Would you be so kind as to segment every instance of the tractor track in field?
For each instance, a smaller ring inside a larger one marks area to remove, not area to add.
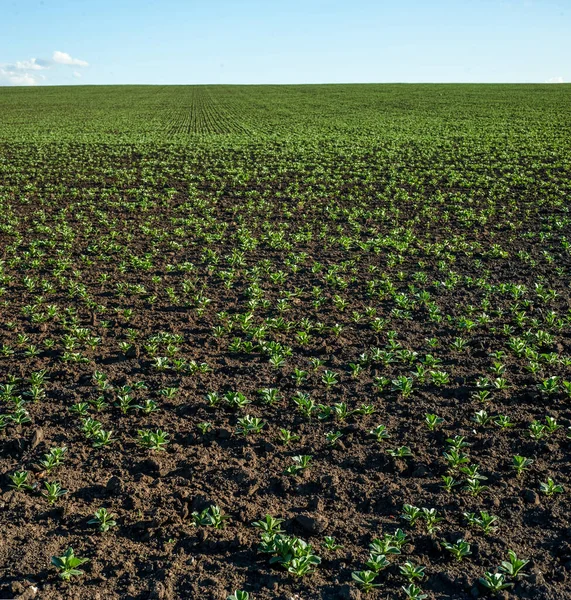
[[[191,135],[238,135],[242,134],[249,137],[254,134],[251,129],[242,123],[240,116],[235,110],[219,100],[206,86],[193,86],[188,88],[188,93],[184,96],[178,106],[171,111],[169,125],[166,132],[170,136]]]

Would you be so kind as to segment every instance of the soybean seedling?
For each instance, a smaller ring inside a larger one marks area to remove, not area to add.
[[[251,433],[260,433],[265,424],[260,418],[247,415],[243,417],[238,419],[238,423],[236,428],[237,432],[245,436],[249,435]]]
[[[500,427],[502,429],[507,429],[515,426],[515,423],[512,422],[509,416],[505,415],[498,415],[495,419],[494,421],[496,425]]]
[[[527,458],[516,454],[513,458],[512,468],[515,470],[518,477],[534,463],[533,459]]]
[[[339,431],[330,431],[325,434],[326,441],[328,445],[334,447],[337,443],[337,441],[344,435]]]
[[[430,431],[433,431],[444,422],[444,419],[440,417],[435,414],[426,414],[425,417],[425,423],[427,427]]]
[[[361,588],[365,592],[367,592],[373,589],[373,588],[380,587],[380,584],[373,583],[377,576],[373,571],[365,570],[363,571],[358,571],[352,573],[352,578]]]
[[[397,554],[401,554],[401,549],[407,541],[407,536],[402,530],[398,529],[394,534],[385,534],[382,539],[374,539],[369,546],[371,552],[371,556]]]
[[[426,521],[426,525],[427,531],[431,534],[438,529],[437,524],[444,519],[439,516],[435,508],[422,508],[422,518]]]
[[[476,496],[489,489],[488,487],[482,484],[479,478],[467,477],[465,485],[463,489],[471,494],[471,495]]]
[[[314,572],[314,565],[319,563],[322,560],[314,555],[311,554],[298,557],[292,558],[287,567],[288,572],[298,577],[301,577],[308,574]]]
[[[197,427],[203,435],[205,435],[211,430],[213,426],[211,422],[202,422],[197,424]]]
[[[193,524],[196,526],[211,526],[217,529],[223,529],[225,521],[231,518],[227,515],[222,514],[220,507],[213,505],[206,508],[200,512],[196,511],[192,512]]]
[[[411,583],[416,579],[422,579],[424,576],[425,566],[418,566],[407,560],[403,565],[399,567],[400,571],[409,581]]]
[[[288,445],[291,442],[299,440],[300,436],[291,432],[291,431],[283,428],[279,430],[278,437],[279,441],[284,445]]]
[[[46,491],[42,495],[48,500],[49,504],[55,504],[56,500],[61,497],[67,494],[67,490],[62,489],[60,484],[57,482],[49,483],[51,482],[45,482]]]
[[[314,554],[312,546],[300,538],[283,534],[274,534],[262,533],[262,543],[259,548],[260,552],[268,553],[276,555],[270,559],[270,564],[278,563],[282,565],[288,572],[300,577],[313,572],[315,566],[321,563],[321,558]]]
[[[25,471],[17,471],[13,474],[8,476],[12,483],[8,486],[17,490],[25,490],[32,491],[36,486],[36,484],[29,484],[28,481],[29,476],[29,472]]]
[[[381,554],[375,554],[371,552],[369,559],[365,564],[367,568],[375,573],[378,573],[389,566],[390,564],[385,555]]]
[[[61,557],[53,556],[50,563],[60,570],[59,577],[65,581],[69,581],[72,576],[80,576],[85,572],[77,568],[88,561],[90,559],[76,557],[72,548],[70,547]]]
[[[285,532],[280,526],[284,521],[284,519],[277,518],[273,518],[271,515],[267,514],[263,520],[253,522],[251,525],[262,530],[263,532],[271,534],[277,534]]]
[[[81,417],[83,417],[87,416],[88,412],[89,405],[85,402],[74,403],[70,408],[70,412],[74,413]]]
[[[116,440],[113,436],[112,438],[113,430],[108,430],[106,431],[102,430],[98,430],[93,436],[93,441],[92,446],[95,448],[99,448],[108,446]]]
[[[381,442],[382,441],[387,439],[391,437],[389,432],[387,430],[386,426],[382,425],[379,425],[369,431],[369,434],[376,437],[377,441]]]
[[[448,452],[444,452],[443,455],[448,463],[450,470],[454,470],[465,464],[468,464],[470,461],[469,457],[463,452],[455,448],[450,448]]]
[[[548,496],[552,496],[557,493],[563,493],[564,489],[562,485],[556,484],[552,478],[548,478],[546,482],[540,482],[540,489],[544,494]]]
[[[421,589],[413,583],[411,583],[407,586],[403,586],[401,588],[404,592],[406,596],[407,600],[425,600],[429,595],[422,593]]]
[[[337,544],[335,538],[331,536],[325,536],[323,542],[323,546],[326,550],[330,552],[334,552],[344,547],[340,544]]]
[[[398,459],[402,459],[409,458],[413,456],[411,449],[407,446],[402,446],[395,449],[387,449],[387,454],[394,458]]]
[[[403,514],[401,514],[401,518],[407,521],[412,528],[419,518],[423,516],[423,513],[421,509],[415,506],[408,504],[403,504]]]
[[[150,414],[156,412],[160,410],[158,403],[152,399],[148,398],[144,400],[143,399],[142,403],[136,406],[138,408],[145,414]]]
[[[236,590],[235,592],[227,597],[227,600],[250,600],[250,596],[248,592],[240,590]]]
[[[453,487],[457,486],[461,483],[455,479],[451,476],[447,475],[443,475],[442,478],[443,483],[442,485],[443,489],[447,492],[451,494]]]
[[[138,437],[139,443],[142,447],[157,451],[164,451],[166,446],[169,442],[169,435],[165,432],[159,429],[155,431],[147,430],[138,430]]]
[[[467,512],[463,514],[467,520],[469,525],[478,527],[482,530],[485,535],[487,535],[495,531],[496,527],[497,526],[493,524],[499,519],[496,516],[492,515],[486,511],[480,511],[480,516],[477,516],[476,513],[471,513]]]
[[[513,578],[517,578],[520,574],[525,577],[525,574],[521,573],[523,569],[530,561],[526,559],[518,559],[516,553],[512,550],[508,550],[508,560],[501,563],[500,570],[508,575]]]
[[[114,519],[115,515],[110,514],[105,508],[100,508],[94,513],[94,518],[88,521],[88,524],[92,524],[97,525],[100,532],[106,532],[111,528],[116,526],[117,524]]]
[[[461,561],[465,557],[471,555],[470,544],[462,539],[458,539],[456,543],[449,543],[445,541],[442,542],[442,546],[452,554],[457,561]]]
[[[45,471],[49,472],[62,463],[67,449],[65,446],[60,448],[52,448],[48,453],[44,455],[44,459],[40,461],[40,465]]]
[[[308,468],[310,466],[312,459],[312,455],[300,455],[296,456],[293,456],[292,459],[295,463],[285,469],[285,474],[292,475],[296,475]]]
[[[505,581],[505,577],[502,573],[497,573],[485,572],[483,577],[478,578],[479,583],[489,591],[495,594],[502,590],[507,589],[514,585]]]

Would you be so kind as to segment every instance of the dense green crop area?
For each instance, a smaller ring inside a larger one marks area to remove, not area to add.
[[[469,137],[505,143],[522,137],[531,141],[539,135],[543,141],[562,142],[569,138],[570,85],[353,85],[251,86],[87,86],[41,88],[3,88],[0,92],[0,139],[8,141],[59,141],[122,143],[196,143],[197,138],[227,143],[296,140],[331,139],[372,143],[378,138],[400,144],[412,140],[459,139]]]
[[[309,85],[303,86],[123,86],[0,89],[0,597],[63,598],[345,599],[467,599],[489,595],[542,600],[567,597],[571,572],[569,499],[571,435],[571,122],[570,85]]]

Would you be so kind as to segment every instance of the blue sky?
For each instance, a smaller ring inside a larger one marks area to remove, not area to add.
[[[0,85],[121,84],[311,83],[332,82],[571,82],[571,0],[219,0],[0,0]]]

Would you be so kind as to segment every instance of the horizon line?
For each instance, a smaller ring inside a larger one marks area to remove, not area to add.
[[[571,85],[571,82],[552,82],[548,81],[540,82],[507,82],[473,81],[445,82],[440,81],[420,82],[386,81],[388,82],[310,82],[288,83],[101,83],[95,84],[91,83],[69,84],[10,85],[0,84],[1,89],[32,89],[53,88],[106,87],[139,87],[143,86],[152,87],[196,87],[201,86],[224,87],[232,87],[247,86],[251,87],[280,86],[338,86],[361,85],[414,85],[418,86],[425,85],[500,85],[509,86],[524,85],[535,86],[539,85],[552,86],[562,86]]]

